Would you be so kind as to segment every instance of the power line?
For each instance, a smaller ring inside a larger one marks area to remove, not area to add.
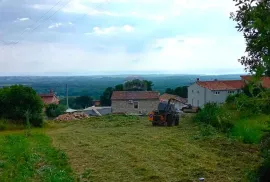
[[[42,17],[44,17],[52,10],[62,1],[64,0],[60,0],[54,5],[45,13],[34,23],[29,26],[31,27],[36,24],[41,20],[44,18]],[[27,28],[20,34],[20,36],[24,34],[26,32]]]
[[[32,27],[36,24],[41,20],[44,18],[42,17],[45,17],[48,13],[52,12],[50,11],[54,9],[52,8],[54,8],[62,1],[64,0],[60,0],[55,4],[46,12],[36,21],[27,28],[24,29],[19,36],[22,36],[28,29]]]
[[[45,19],[42,20],[44,20],[43,23],[47,22],[49,20],[58,12],[70,3],[72,0],[70,0],[61,7],[55,11],[52,15]],[[31,29],[31,33],[33,33],[33,31],[34,31],[40,27],[42,25],[40,24],[35,27],[36,28]],[[14,43],[13,46],[18,44],[20,41],[18,41]],[[25,39],[21,39],[21,41],[23,40]],[[24,38],[26,38],[25,36]]]

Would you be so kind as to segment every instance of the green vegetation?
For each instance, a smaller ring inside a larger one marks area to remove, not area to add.
[[[26,115],[24,114],[28,113],[30,123],[34,126],[42,126],[43,122],[43,116],[42,114],[43,104],[41,99],[31,87],[27,87],[20,85],[14,85],[10,87],[5,87],[0,89],[0,118],[5,118],[7,119],[16,121],[17,125],[18,123],[22,124],[26,124]]]
[[[259,159],[257,145],[247,145],[240,142],[231,140],[218,133],[211,135],[205,135],[199,130],[199,126],[191,122],[188,116],[184,119],[178,127],[167,128],[165,127],[152,127],[150,122],[145,117],[125,116],[118,116],[110,115],[101,117],[92,117],[86,120],[67,123],[54,124],[57,128],[48,131],[48,135],[52,137],[54,142],[54,146],[58,147],[67,153],[72,167],[75,173],[82,179],[90,181],[137,181],[197,181],[199,177],[203,177],[208,181],[222,182],[227,181],[246,181],[245,177],[248,171],[257,168]]]
[[[84,96],[73,97],[69,97],[68,102],[70,108],[75,109],[84,109],[93,105],[93,98],[89,96],[84,95]],[[67,105],[66,97],[60,100],[60,105],[65,106]]]
[[[256,143],[258,144],[261,140],[261,139],[264,135],[264,131],[268,129],[269,128],[270,120],[270,116],[264,115],[260,115],[262,116],[253,117],[251,118],[241,119],[236,122],[235,123],[233,128],[231,132],[231,135],[241,140],[245,143]]]
[[[143,80],[135,79],[134,80],[128,81],[123,84],[119,84],[114,87],[115,88],[111,87],[106,88],[102,95],[100,97],[101,105],[104,106],[110,106],[111,104],[111,98],[113,91],[148,91],[152,91],[152,87],[154,86],[152,82],[152,81]]]
[[[49,104],[46,108],[46,115],[49,117],[56,117],[62,114],[66,111],[67,107],[65,105],[59,104],[60,105],[54,104]]]
[[[237,12],[232,14],[231,18],[237,23],[237,27],[238,31],[243,33],[246,41],[246,50],[247,54],[240,59],[240,63],[246,67],[246,69],[253,73],[256,72],[257,76],[263,73],[270,76],[270,56],[269,52],[270,48],[270,5],[269,0],[234,0],[236,5],[238,8]]]
[[[244,88],[242,93],[230,96],[226,99],[226,103],[221,105],[213,104],[206,104],[203,109],[193,117],[193,121],[203,123],[203,127],[201,127],[201,132],[206,135],[210,135],[215,134],[215,130],[224,132],[230,137],[238,140],[244,143],[251,144],[256,144],[263,143],[263,140],[270,141],[270,116],[269,117],[270,109],[270,92],[262,88],[261,84],[255,76],[254,78],[254,82],[252,81]],[[259,168],[251,173],[249,181],[258,181],[262,182],[270,180],[270,152],[270,142],[268,144],[261,147],[261,155],[263,159],[263,163],[261,163]]]
[[[184,86],[182,87],[178,87],[174,89],[168,88],[165,90],[165,93],[176,95],[181,96],[179,97],[187,98],[188,96],[188,86]]]
[[[65,182],[74,181],[72,176],[72,172],[68,164],[67,157],[62,151],[54,149],[51,145],[51,139],[43,134],[34,133],[29,138],[20,133],[5,132],[5,133],[0,134],[0,181],[7,182],[19,181],[20,182],[36,181],[53,182],[51,181],[60,182]]]

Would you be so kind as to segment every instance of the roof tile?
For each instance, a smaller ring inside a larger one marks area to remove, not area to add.
[[[136,99],[140,100],[149,99],[159,99],[159,92],[151,91],[114,91],[111,98],[113,100],[131,100]]]
[[[222,81],[201,81],[195,82],[200,86],[206,88],[210,90],[235,90],[240,89],[244,87],[245,83],[243,80],[224,80]]]

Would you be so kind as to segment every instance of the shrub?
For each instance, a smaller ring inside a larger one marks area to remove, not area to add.
[[[31,87],[28,87],[20,85],[13,85],[15,86],[1,88],[0,91],[0,117],[1,117],[13,120],[20,121],[21,124],[25,124],[25,114],[28,110],[29,114],[30,123],[36,126],[41,126],[43,121],[42,115],[43,103],[41,99]]]
[[[46,115],[49,117],[56,117],[64,113],[66,110],[67,109],[66,106],[60,104],[60,105],[53,104],[49,104],[46,108]]]
[[[266,182],[270,181],[270,133],[268,132],[262,137],[261,144],[261,156],[263,157],[263,161],[259,168],[258,168],[257,172],[258,180],[256,181]]]
[[[263,135],[263,130],[267,129],[268,128],[268,124],[265,120],[269,118],[266,116],[260,116],[262,117],[257,117],[245,119],[238,120],[235,124],[231,131],[232,136],[233,136],[241,140],[245,143],[259,143]]]
[[[194,121],[203,123],[208,124],[224,132],[227,131],[232,128],[233,124],[232,121],[234,120],[233,115],[231,112],[223,108],[223,106],[220,106],[214,103],[208,103],[197,113],[193,119]]]
[[[228,104],[232,104],[235,103],[236,99],[237,98],[241,95],[239,94],[232,94],[234,95],[230,95],[227,97],[225,102]]]

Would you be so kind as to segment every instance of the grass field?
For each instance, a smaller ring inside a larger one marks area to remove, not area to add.
[[[22,131],[17,132],[4,132],[0,133],[0,182],[27,182],[31,181],[58,182],[62,181],[68,182],[74,181],[72,171],[68,163],[67,157],[64,152],[55,149],[51,144],[51,139],[47,136],[39,132],[35,132],[30,136],[26,137]]]
[[[215,182],[248,181],[245,177],[248,171],[255,168],[259,165],[258,149],[256,145],[247,145],[229,139],[224,136],[217,134],[209,136],[205,130],[199,130],[199,127],[186,119],[177,127],[165,128],[167,127],[152,127],[146,118],[126,116],[105,116],[107,117],[93,118],[83,121],[77,121],[61,124],[54,124],[55,129],[50,129],[46,132],[53,140],[53,145],[57,148],[63,150],[67,155],[72,168],[74,172],[81,180],[99,182],[104,181],[115,182],[126,181],[130,182],[145,181],[166,181],[170,182],[185,181],[198,181],[198,177],[204,177],[207,182]]]

